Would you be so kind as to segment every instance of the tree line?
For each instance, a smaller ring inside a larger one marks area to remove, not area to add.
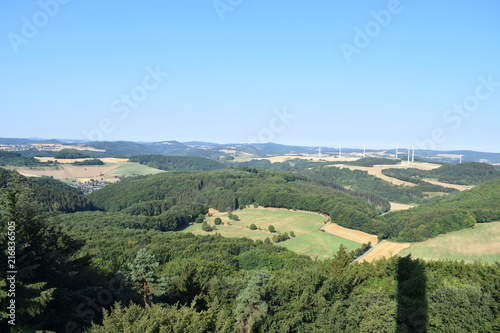
[[[476,223],[490,222],[500,220],[500,178],[497,178],[482,184],[472,189],[440,198],[437,198],[417,207],[408,210],[388,213],[382,217],[385,222],[380,230],[380,235],[385,238],[392,238],[403,241],[420,241],[437,236],[439,234],[471,227]]]
[[[313,211],[330,215],[341,208],[350,212],[333,221],[349,228],[353,224],[359,225],[362,230],[369,232],[377,231],[372,227],[377,223],[370,223],[381,212],[374,205],[360,198],[348,194],[347,190],[335,184],[319,180],[315,180],[299,174],[267,171],[250,168],[244,168],[239,170],[234,169],[206,172],[171,172],[125,180],[118,183],[109,185],[102,189],[91,193],[89,197],[97,207],[106,211],[120,211],[141,202],[160,200],[172,200],[177,203],[184,202],[196,202],[221,211],[231,211],[254,203],[267,207],[273,207]]]
[[[40,205],[40,209],[47,211],[74,212],[78,211],[95,210],[93,203],[79,190],[50,177],[25,177],[14,171],[0,168],[0,189],[7,188],[16,184],[21,184],[22,186],[30,188],[32,192],[33,200],[37,201]]]
[[[204,157],[186,156],[176,156],[154,155],[139,155],[130,157],[129,161],[138,163],[162,170],[169,171],[211,171],[224,168],[224,165],[216,161]]]
[[[438,168],[431,170],[422,170],[413,168],[403,169],[386,169],[382,171],[385,175],[406,181],[418,184],[423,182],[421,178],[436,178],[438,181],[446,183],[462,185],[478,185],[493,179],[500,177],[500,171],[492,165],[486,163],[470,162],[458,164],[444,164]]]

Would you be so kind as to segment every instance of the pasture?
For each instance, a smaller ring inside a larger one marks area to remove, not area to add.
[[[212,216],[206,218],[207,222],[214,228],[214,218],[220,217],[224,225],[217,226],[213,233],[217,232],[226,237],[245,237],[255,240],[265,240],[268,236],[271,240],[275,233],[268,232],[268,226],[273,225],[278,233],[294,232],[296,236],[286,241],[277,244],[288,248],[298,253],[307,255],[313,258],[318,258],[323,259],[331,257],[333,253],[337,251],[342,243],[349,250],[353,250],[360,247],[361,243],[356,242],[323,232],[319,231],[320,227],[324,224],[326,217],[317,213],[271,208],[258,208],[248,208],[232,212],[239,217],[240,221],[233,221],[228,218],[227,213],[223,213],[210,209]],[[201,230],[201,224],[196,223],[182,230],[185,232],[191,232],[195,234],[209,234]],[[248,227],[253,223],[257,226],[258,230],[252,230]]]
[[[492,222],[490,223],[484,223],[476,224],[474,228],[457,231],[441,235],[423,242],[413,243],[410,248],[401,251],[402,256],[410,254],[414,257],[429,260],[449,259],[454,260],[463,260],[467,262],[472,262],[478,260],[487,263],[493,263],[496,261],[500,262],[500,222]]]

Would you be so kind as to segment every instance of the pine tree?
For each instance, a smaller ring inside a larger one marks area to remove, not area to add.
[[[268,305],[263,298],[265,296],[266,288],[271,276],[267,269],[255,271],[249,280],[245,289],[240,292],[236,299],[237,307],[233,310],[237,317],[237,322],[238,332],[245,333],[249,333],[254,332],[256,328],[260,325],[267,314],[268,310]]]
[[[17,183],[11,183],[0,199],[0,226],[3,235],[7,235],[8,226],[15,226],[15,267],[5,267],[7,260],[1,263],[0,279],[6,282],[6,271],[18,271],[15,275],[16,325],[11,328],[11,332],[26,332],[38,329],[51,330],[61,330],[64,324],[69,321],[83,322],[74,309],[84,301],[84,297],[95,292],[96,288],[86,287],[92,283],[88,281],[84,284],[80,281],[81,275],[88,267],[88,258],[74,258],[75,253],[82,247],[83,243],[71,238],[63,232],[56,218],[41,214],[39,205],[33,201],[33,193],[28,188]],[[0,249],[3,254],[7,253],[10,245],[8,237],[1,237],[0,242]],[[5,302],[9,301],[3,293],[0,297],[0,303],[5,310]]]
[[[150,297],[154,290],[153,290],[157,284],[157,278],[154,271],[158,267],[159,263],[154,256],[148,253],[147,249],[143,248],[137,252],[137,254],[133,262],[128,265],[129,270],[127,273],[128,280],[132,283],[133,287],[140,293],[145,306],[148,308],[150,307]]]

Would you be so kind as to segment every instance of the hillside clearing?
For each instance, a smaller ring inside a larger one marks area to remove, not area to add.
[[[415,204],[405,204],[393,202],[390,202],[390,211],[396,211],[409,209],[418,206]]]
[[[268,231],[268,226],[272,225],[276,228],[277,233],[294,232],[296,236],[286,241],[278,243],[279,246],[283,246],[293,251],[301,254],[305,254],[313,258],[330,258],[338,249],[342,243],[349,250],[353,250],[360,247],[362,242],[358,242],[339,237],[328,233],[319,231],[319,228],[325,223],[325,216],[316,213],[303,211],[297,211],[275,208],[248,208],[232,212],[239,217],[240,221],[233,221],[228,218],[226,213],[222,213],[210,208],[209,212],[213,216],[205,218],[211,226],[214,226],[214,219],[219,216],[224,224],[217,226],[215,231],[225,237],[246,237],[255,240],[265,240],[268,236],[271,240],[276,233],[272,233]],[[195,234],[208,234],[201,230],[201,224],[196,223],[184,229],[183,232],[191,232]],[[248,226],[253,223],[257,226],[258,230],[250,230]]]

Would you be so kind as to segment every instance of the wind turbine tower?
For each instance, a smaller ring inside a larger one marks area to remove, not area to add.
[[[398,144],[396,146],[395,157],[397,160],[398,156]]]
[[[342,147],[343,146],[339,145],[339,158],[343,157],[342,156]]]
[[[462,161],[462,156],[464,155],[460,155],[460,160],[459,162],[461,165]]]
[[[412,163],[414,162],[415,152],[415,148],[413,143],[412,145]]]
[[[410,149],[408,145],[407,148],[407,164],[410,164]]]
[[[363,147],[363,158],[367,157],[366,156],[366,144],[364,144]]]

